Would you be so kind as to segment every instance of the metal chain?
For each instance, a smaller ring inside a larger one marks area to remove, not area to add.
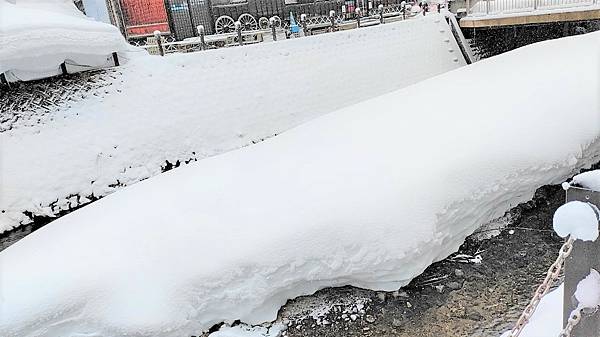
[[[508,337],[518,337],[525,326],[529,321],[536,309],[543,296],[547,294],[553,282],[558,279],[563,264],[565,260],[570,254],[573,248],[574,239],[570,236],[569,239],[564,243],[560,249],[559,254],[555,262],[550,267],[543,282],[541,284],[537,289],[533,297],[517,321],[517,322]],[[576,325],[581,317],[579,314],[577,321],[572,326]]]
[[[571,313],[566,325],[559,335],[559,337],[570,337],[573,329],[580,321],[582,317],[582,312],[583,308],[580,308],[576,309]]]

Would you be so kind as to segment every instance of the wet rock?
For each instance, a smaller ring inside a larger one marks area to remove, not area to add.
[[[462,288],[462,285],[460,283],[456,282],[449,282],[447,285],[448,288],[453,290],[457,290]]]

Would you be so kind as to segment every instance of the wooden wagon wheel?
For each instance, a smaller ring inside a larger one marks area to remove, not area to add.
[[[265,17],[260,17],[258,21],[258,25],[260,29],[268,29],[269,25],[269,19]]]
[[[229,16],[224,15],[217,18],[215,22],[215,32],[218,34],[233,32],[235,31],[235,26],[233,18]]]
[[[280,28],[282,23],[282,20],[277,16],[273,16],[272,18],[271,16],[272,22],[273,20],[274,25],[276,28]]]
[[[245,13],[241,15],[240,15],[238,19],[238,20],[241,24],[241,27],[243,31],[257,30],[258,28],[258,24],[255,18],[251,14]]]

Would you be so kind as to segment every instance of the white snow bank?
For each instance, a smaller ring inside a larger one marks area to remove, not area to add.
[[[562,283],[558,288],[544,296],[539,304],[537,309],[530,320],[521,333],[519,337],[549,337],[558,336],[562,329],[563,301],[564,286]],[[501,335],[504,337],[510,337],[510,330]]]
[[[600,170],[592,170],[594,171],[589,171],[576,175],[572,180],[571,184],[575,184],[587,189],[589,189],[600,192]]]
[[[593,309],[600,306],[600,274],[595,269],[591,269],[590,274],[578,283],[575,294],[574,295],[578,302],[578,309],[586,308]]]
[[[598,237],[598,209],[593,205],[585,202],[573,201],[563,205],[558,208],[553,217],[553,229],[558,235],[564,238],[570,235],[574,238],[586,241],[595,241]]]
[[[89,19],[79,12],[72,2],[57,0],[36,1],[32,0],[19,0],[14,3],[10,3],[4,0],[0,0],[0,63],[0,73],[6,73],[8,81],[36,79],[60,74],[60,64],[66,61],[68,71],[72,72],[83,68],[74,65],[83,65],[87,68],[92,67],[104,67],[113,65],[112,53],[125,51],[129,47],[116,27]]]
[[[400,90],[333,112],[261,143],[178,168],[129,187],[59,219],[37,231],[0,253],[0,292],[3,297],[0,309],[0,334],[4,336],[126,335],[147,336],[180,336],[197,334],[218,322],[238,319],[251,324],[275,319],[278,308],[288,299],[331,286],[349,285],[388,291],[406,284],[433,262],[455,251],[468,235],[482,224],[500,216],[512,206],[530,199],[538,186],[564,181],[573,171],[600,160],[600,109],[597,101],[600,33],[540,43],[465,67]],[[469,105],[447,104],[468,93]],[[561,92],[557,95],[535,95],[539,92]],[[438,99],[428,100],[433,92]]]
[[[0,233],[31,220],[22,213],[26,210],[37,216],[50,216],[88,201],[85,197],[107,195],[122,185],[128,185],[159,173],[166,160],[172,162],[199,159],[250,144],[332,111],[406,86],[456,68],[465,64],[448,25],[441,15],[419,19],[311,37],[189,54],[171,55],[163,58],[128,52],[122,59],[133,58],[128,64],[118,69],[124,74],[116,78],[111,86],[105,88],[108,94],[69,104],[71,108],[55,114],[43,112],[44,119],[51,122],[0,133],[0,153],[4,164],[0,166]],[[404,111],[405,102],[399,101],[396,105]]]
[[[218,331],[210,334],[209,337],[279,337],[281,333],[286,327],[280,324],[276,324],[268,328],[257,326],[259,327],[254,327],[243,325],[238,325],[233,327],[225,326],[221,327]]]

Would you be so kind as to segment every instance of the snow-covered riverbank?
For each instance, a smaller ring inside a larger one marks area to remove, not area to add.
[[[264,142],[182,167],[129,187],[54,222],[0,253],[0,264],[5,271],[0,277],[0,291],[3,295],[0,329],[6,336],[61,336],[68,333],[111,335],[127,334],[172,336],[193,335],[219,322],[237,320],[254,323],[272,320],[285,300],[330,286],[349,285],[390,291],[406,284],[433,262],[450,255],[476,227],[504,214],[512,206],[530,199],[538,186],[561,182],[577,170],[600,160],[599,63],[600,33],[537,44],[435,77],[412,86],[330,113]],[[466,95],[468,104],[448,104]],[[433,91],[437,101],[428,100]]]

